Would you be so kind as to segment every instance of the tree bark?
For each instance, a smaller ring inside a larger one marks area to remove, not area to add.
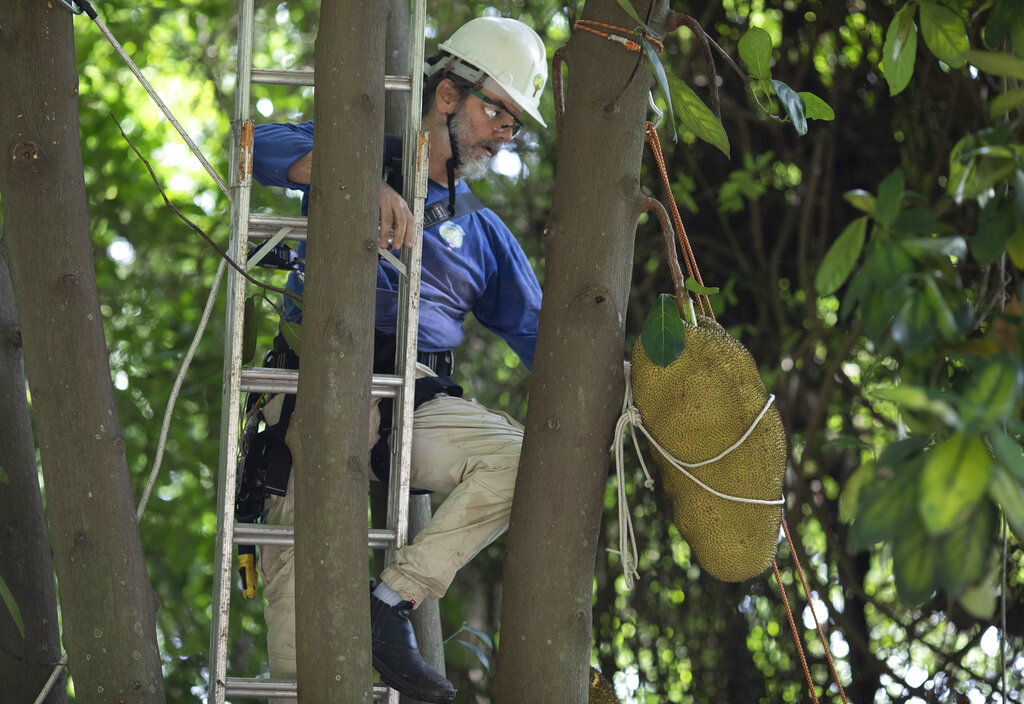
[[[639,55],[586,32],[576,32],[567,46],[569,73],[564,132],[559,137],[559,162],[551,217],[545,231],[547,273],[521,466],[516,484],[506,562],[496,701],[502,704],[582,704],[586,702],[591,645],[593,573],[613,429],[622,404],[624,328],[630,285],[634,233],[640,209],[639,173],[643,148],[643,131],[650,72],[643,67],[630,79]],[[613,0],[596,0],[586,4],[584,17],[628,27],[635,25]]]
[[[368,486],[367,420],[371,405],[372,348],[381,160],[383,140],[385,0],[323,1],[314,62],[316,74],[315,137],[311,183],[302,352],[294,430],[297,475],[295,481],[297,671],[300,700],[308,702],[371,702],[372,669],[369,623],[366,502]]]
[[[164,702],[164,690],[155,627],[156,600],[146,573],[124,447],[116,410],[94,272],[80,145],[72,14],[59,3],[4,3],[0,12],[0,63],[8,73],[4,98],[0,103],[0,127],[5,165],[0,173],[5,222],[5,251],[10,268],[23,332],[25,369],[32,390],[57,575],[62,597],[63,636],[80,703]]]
[[[61,658],[52,559],[40,492],[33,435],[27,400],[22,354],[21,334],[18,325],[9,273],[5,259],[0,255],[0,447],[4,448],[0,464],[0,577],[12,595],[20,616],[24,637],[7,609],[0,604],[0,681],[13,702],[33,702]],[[67,700],[62,680],[44,701],[48,704],[61,704]]]

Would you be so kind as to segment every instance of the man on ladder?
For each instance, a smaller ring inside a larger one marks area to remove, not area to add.
[[[425,68],[423,129],[430,132],[428,202],[424,230],[418,342],[417,408],[414,415],[411,481],[413,488],[449,494],[432,518],[411,544],[400,549],[371,595],[373,663],[385,684],[414,699],[447,704],[456,696],[453,686],[421,658],[407,613],[421,602],[444,595],[457,570],[507,529],[522,440],[522,426],[508,416],[461,398],[461,389],[451,380],[452,350],[462,342],[462,322],[467,312],[508,342],[527,367],[532,366],[541,297],[539,285],[518,242],[500,219],[473,197],[465,181],[486,175],[496,154],[522,127],[518,117],[525,112],[544,126],[537,105],[547,77],[546,52],[540,37],[525,24],[508,18],[478,18],[458,29]],[[261,550],[260,569],[264,582],[271,677],[295,678],[294,548],[267,546]],[[254,150],[254,175],[259,183],[303,190],[302,214],[308,206],[313,126],[309,123],[257,126]],[[385,176],[380,199],[380,247],[410,246],[415,228],[412,213],[398,192],[402,180],[389,167],[401,159],[400,139],[385,138]],[[375,373],[392,372],[396,327],[397,271],[382,258],[377,272]],[[293,524],[292,474],[285,496],[267,498],[267,523]],[[374,402],[367,453],[380,439],[380,410]],[[286,316],[301,323],[301,311],[286,299]],[[288,287],[302,292],[302,272],[291,273]],[[387,469],[374,461],[374,474],[386,481]],[[297,254],[305,260],[304,241]]]

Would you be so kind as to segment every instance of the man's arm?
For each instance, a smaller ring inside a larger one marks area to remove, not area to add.
[[[412,246],[415,234],[414,220],[405,200],[387,184],[382,182],[379,203],[380,226],[379,247],[395,249]],[[299,184],[309,184],[311,179],[312,149],[294,162],[288,169],[287,176],[290,181]]]

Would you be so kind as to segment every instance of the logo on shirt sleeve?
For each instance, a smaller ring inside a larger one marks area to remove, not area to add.
[[[441,225],[439,233],[442,238],[447,242],[449,250],[460,248],[462,246],[465,236],[465,232],[460,225],[449,221]]]

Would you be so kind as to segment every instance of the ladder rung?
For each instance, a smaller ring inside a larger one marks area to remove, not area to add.
[[[241,391],[246,392],[254,391],[259,392],[296,394],[297,390],[298,372],[293,370],[268,368],[242,368],[241,373]],[[372,379],[372,396],[380,398],[394,398],[403,384],[403,377],[393,375],[373,374]]]
[[[294,543],[294,528],[289,526],[262,524],[235,523],[233,537],[233,545],[265,545],[283,547],[291,547]],[[369,529],[368,534],[368,544],[370,549],[386,549],[395,541],[395,531],[383,529]]]
[[[226,696],[262,698],[274,699],[281,698],[295,698],[297,694],[296,682],[292,680],[282,680],[234,677],[227,677],[225,683],[225,692]],[[385,685],[373,684],[373,699],[384,699],[390,691]]]
[[[253,83],[262,84],[307,86],[314,86],[314,71],[310,69],[289,70],[279,69],[262,69],[252,68],[251,73],[251,79]],[[409,76],[386,75],[384,79],[384,90],[411,91],[411,80]]]
[[[256,214],[249,215],[249,238],[268,239],[285,227],[291,228],[292,232],[288,233],[285,239],[294,240],[305,240],[307,233],[307,218],[298,216],[283,216]]]

